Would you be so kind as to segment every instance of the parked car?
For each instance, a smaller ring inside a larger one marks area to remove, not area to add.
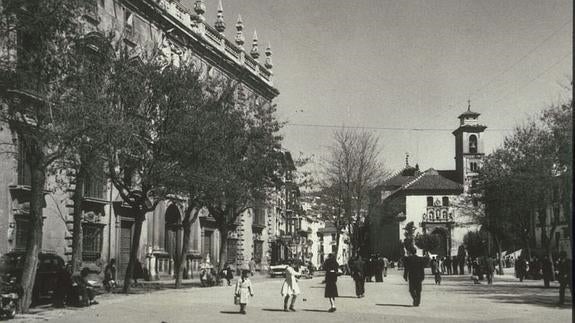
[[[287,264],[281,264],[277,265],[273,265],[269,267],[269,273],[271,277],[275,277],[279,276],[284,277],[284,273],[287,267],[288,267]]]
[[[62,273],[65,272],[65,261],[59,256],[54,254],[40,253],[38,256],[38,267],[35,280],[32,297],[32,304],[34,305],[48,301],[52,301],[57,289],[61,287]],[[21,279],[24,265],[25,254],[22,252],[10,252],[3,255],[0,260],[3,264],[2,273],[0,273],[6,279],[15,278],[18,285]]]

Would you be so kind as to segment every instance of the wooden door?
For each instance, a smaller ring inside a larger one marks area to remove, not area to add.
[[[119,252],[118,269],[118,275],[122,278],[124,277],[127,267],[129,261],[131,244],[132,242],[132,235],[133,221],[121,221],[120,234]]]

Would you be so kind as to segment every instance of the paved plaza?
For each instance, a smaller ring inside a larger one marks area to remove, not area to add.
[[[493,285],[474,285],[468,275],[456,276],[444,276],[442,285],[434,285],[433,276],[427,275],[424,283],[421,307],[412,307],[407,285],[403,280],[400,271],[392,270],[383,283],[366,283],[366,297],[361,299],[355,298],[353,280],[347,276],[340,277],[338,284],[340,297],[336,300],[337,309],[336,313],[328,313],[329,303],[323,296],[322,277],[299,281],[303,291],[296,305],[297,313],[284,313],[280,291],[282,279],[256,279],[254,285],[255,295],[248,306],[246,315],[237,314],[239,307],[233,305],[233,287],[193,288],[178,290],[168,289],[152,293],[126,296],[116,294],[99,296],[100,304],[89,308],[56,310],[51,309],[31,315],[20,315],[16,322],[158,322],[306,322],[486,322],[571,322],[571,298],[561,307],[555,305],[558,298],[558,287],[556,283],[549,289],[542,288],[542,281],[527,281],[520,283],[510,275],[497,276]]]

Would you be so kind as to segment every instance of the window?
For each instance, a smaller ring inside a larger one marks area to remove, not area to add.
[[[333,253],[335,254],[337,252],[337,248],[336,250],[337,246],[335,245],[333,245],[331,246],[332,252]]]
[[[253,257],[256,263],[260,263],[263,257],[263,241],[254,241],[254,252]]]
[[[234,263],[236,262],[237,254],[237,248],[238,240],[234,239],[228,239],[227,246],[227,261],[230,263]]]
[[[476,162],[470,162],[470,169],[473,173],[474,172],[478,171],[478,167]]]
[[[105,180],[102,174],[87,176],[84,185],[84,197],[94,198],[99,199],[105,199]]]
[[[447,197],[442,197],[442,205],[445,206],[449,206],[449,198]]]
[[[95,261],[99,259],[101,254],[102,245],[103,237],[103,226],[101,225],[89,223],[83,223],[82,226],[83,234],[82,245],[83,249],[82,258],[85,261]]]
[[[25,149],[25,145],[21,139],[18,145],[18,185],[24,185],[31,186],[31,170],[28,161],[28,157]]]
[[[427,197],[427,206],[429,207],[433,206],[433,197]]]
[[[332,233],[331,236],[332,241],[336,241],[336,234],[334,233]]]
[[[319,235],[319,241],[321,242],[325,241],[324,240],[323,234],[319,234],[318,237]]]
[[[30,222],[26,219],[16,219],[15,238],[15,245],[14,249],[19,250],[26,250],[28,237],[30,233],[31,227]]]
[[[561,222],[560,219],[560,210],[558,206],[554,206],[553,209],[553,216],[554,222],[555,224],[559,224]]]
[[[469,153],[477,153],[477,136],[475,135],[470,135],[469,138]]]
[[[253,225],[261,226],[265,226],[265,209],[262,207],[259,206],[254,209],[254,216]]]

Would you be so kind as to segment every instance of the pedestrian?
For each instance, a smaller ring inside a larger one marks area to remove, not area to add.
[[[545,255],[542,261],[542,272],[544,283],[544,287],[548,289],[550,285],[550,281],[554,280],[553,279],[553,274],[552,263],[548,255]]]
[[[378,255],[375,259],[374,263],[375,267],[375,281],[378,282],[383,282],[383,278],[384,264],[383,258],[379,256]]]
[[[78,300],[78,306],[88,306],[98,304],[98,303],[95,299],[95,291],[94,286],[91,285],[87,278],[90,272],[89,268],[85,267],[79,273],[72,275],[73,288],[75,288],[77,292]]]
[[[520,282],[523,282],[524,279],[526,274],[527,264],[527,263],[524,257],[522,256],[520,256],[516,263],[516,268],[517,278],[519,278]]]
[[[435,284],[439,285],[440,283],[441,285],[441,273],[439,267],[438,260],[437,262],[436,257],[433,257],[430,263],[431,270],[433,275],[434,275],[435,280]]]
[[[414,247],[410,247],[407,251],[408,255],[406,258],[404,263],[405,265],[403,279],[409,282],[409,291],[413,299],[413,306],[418,307],[421,301],[422,283],[424,279],[424,265],[423,258],[416,255],[416,251]]]
[[[355,284],[355,288],[356,296],[360,298],[364,297],[365,291],[365,276],[364,269],[365,263],[359,254],[355,259],[351,260],[349,265],[351,273],[351,277],[353,278]]]
[[[117,269],[115,263],[115,259],[111,259],[109,263],[106,266],[104,272],[104,277],[103,284],[107,292],[111,292],[112,289],[116,287],[116,279]]]
[[[254,276],[256,267],[256,263],[254,259],[255,258],[251,258],[251,259],[248,264],[249,268],[249,273],[250,271],[251,276]]]
[[[452,265],[452,274],[454,275],[458,275],[458,257],[453,255],[451,263]]]
[[[564,304],[565,296],[565,290],[568,286],[571,294],[572,300],[573,298],[572,281],[571,260],[566,257],[566,251],[561,251],[559,255],[558,268],[558,280],[560,285],[559,290],[559,300],[558,304],[560,305]]]
[[[387,277],[387,271],[389,266],[389,262],[388,258],[384,257],[383,258],[383,276],[386,277]]]
[[[495,264],[493,258],[489,257],[487,257],[485,262],[487,283],[490,285],[492,285],[495,268]]]
[[[233,271],[230,265],[231,264],[226,264],[226,266],[224,270],[224,276],[227,282],[228,286],[231,286],[231,282],[234,276],[234,269]]]
[[[330,303],[330,307],[329,312],[335,312],[336,310],[335,302],[335,298],[338,297],[337,282],[338,271],[339,265],[336,260],[333,254],[330,253],[327,259],[324,264],[325,276],[325,289],[324,296],[329,299]]]
[[[471,258],[472,257],[467,257],[466,261],[469,274],[470,273],[472,273],[472,266],[473,262]]]
[[[374,262],[373,259],[373,255],[372,255],[366,260],[365,265],[365,281],[367,282],[371,282],[374,270],[373,266]]]
[[[246,307],[249,301],[249,296],[253,297],[254,293],[252,285],[250,279],[248,278],[249,270],[242,270],[241,276],[236,283],[234,294],[235,296],[235,301],[236,305],[240,305],[240,314],[246,314]]]
[[[296,312],[294,305],[298,295],[300,294],[300,289],[296,279],[301,275],[293,268],[293,261],[289,261],[287,267],[284,272],[285,278],[284,282],[282,286],[281,293],[282,297],[284,297],[284,311],[288,312],[288,305],[291,295],[291,302],[289,307],[289,311]]]
[[[450,256],[446,256],[445,261],[444,261],[447,272],[447,275],[451,275],[452,273],[451,258]]]

